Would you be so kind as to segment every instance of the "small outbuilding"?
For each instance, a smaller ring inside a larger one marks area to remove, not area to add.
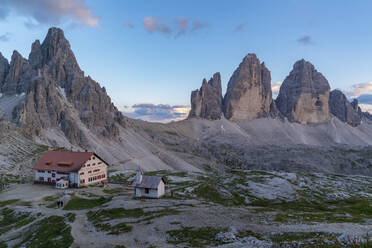
[[[69,181],[64,179],[61,179],[57,181],[56,184],[56,188],[59,189],[65,189],[69,187]]]
[[[133,186],[135,187],[135,196],[138,197],[159,198],[165,194],[165,182],[163,178],[164,177],[156,176],[148,176],[144,175],[142,170],[140,167],[137,171],[136,176],[136,181],[135,181]]]

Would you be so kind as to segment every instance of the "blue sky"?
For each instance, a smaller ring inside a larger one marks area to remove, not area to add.
[[[221,72],[224,92],[230,76],[247,53],[256,53],[260,60],[265,62],[271,73],[273,83],[283,81],[290,71],[295,61],[304,58],[312,62],[318,70],[324,74],[329,81],[332,89],[339,88],[348,92],[348,96],[355,96],[355,86],[359,89],[358,93],[372,93],[372,20],[371,15],[372,1],[355,1],[331,0],[327,1],[281,0],[210,1],[138,0],[134,1],[96,0],[33,0],[0,0],[0,50],[9,60],[14,49],[18,50],[23,56],[28,57],[32,42],[36,39],[43,40],[49,26],[58,26],[63,28],[81,67],[86,73],[105,87],[119,109],[136,104],[144,103],[178,105],[189,105],[190,91],[200,87],[202,79],[211,77],[217,71]]]

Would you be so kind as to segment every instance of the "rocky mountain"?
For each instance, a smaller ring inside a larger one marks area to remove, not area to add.
[[[356,99],[351,103],[347,100],[346,96],[339,90],[334,90],[330,92],[329,104],[331,113],[342,121],[347,123],[352,126],[356,126],[360,125],[362,117],[360,110],[358,106],[358,103]]]
[[[243,60],[233,74],[228,83],[228,86],[226,94],[224,98],[224,111],[226,119],[237,120],[250,120],[262,117],[266,117],[269,116],[272,103],[271,78],[270,71],[266,68],[265,64],[260,62],[255,54],[248,54]]]
[[[194,171],[229,168],[249,168],[269,170],[314,171],[372,175],[370,149],[372,145],[372,116],[361,112],[356,101],[349,103],[343,95],[332,93],[329,100],[329,83],[310,63],[302,60],[296,63],[293,70],[283,83],[276,105],[272,98],[270,72],[254,54],[248,54],[231,77],[226,95],[222,99],[221,78],[218,72],[208,81],[204,80],[201,88],[191,93],[192,110],[187,120],[166,124],[144,122],[124,117],[113,104],[105,89],[82,71],[62,30],[57,28],[51,28],[43,42],[34,41],[28,59],[23,58],[17,51],[13,53],[10,63],[0,55],[0,133],[6,135],[0,141],[0,162],[7,160],[0,167],[15,174],[24,166],[30,168],[33,160],[49,147],[62,147],[69,149],[87,149],[96,152],[111,164],[111,169],[119,171],[140,166],[146,170],[170,169]],[[362,122],[355,117],[356,113],[361,116]],[[307,123],[316,123],[316,125],[303,125]]]
[[[6,76],[0,91],[4,96],[19,95],[25,95],[13,109],[11,119],[26,130],[29,135],[42,136],[42,131],[49,128],[60,128],[72,145],[88,147],[90,143],[77,123],[76,117],[89,129],[99,136],[113,138],[119,135],[118,126],[125,126],[125,119],[112,103],[104,88],[89,77],[85,77],[78,64],[67,40],[62,30],[57,28],[51,28],[42,44],[37,39],[32,45],[32,49],[28,60],[22,57],[17,51],[13,53],[9,67],[6,66],[6,61],[2,62],[1,70]]]
[[[317,71],[311,63],[301,59],[294,64],[293,69],[283,82],[280,88],[279,94],[276,100],[277,107],[281,113],[291,121],[298,122],[303,124],[324,122],[330,120],[329,104],[328,106],[330,87],[328,81],[322,74]]]
[[[189,114],[189,118],[195,117],[199,117],[212,120],[220,119],[223,114],[222,111],[222,103],[223,99],[222,97],[221,78],[220,73],[215,73],[211,79],[207,82],[204,78],[201,88],[192,92],[191,97],[191,109]]]
[[[106,90],[80,69],[69,43],[61,29],[57,28],[50,28],[43,42],[36,40],[32,45],[28,59],[24,58],[15,50],[9,63],[3,56],[0,56],[0,106],[2,119],[10,121],[17,126],[18,133],[37,147],[41,144],[51,147],[63,147],[68,149],[81,150],[87,149],[96,152],[108,162],[114,164],[118,163],[127,168],[136,168],[140,166],[148,170],[171,168],[180,168],[188,170],[198,170],[203,160],[191,158],[197,162],[186,161],[171,151],[164,150],[160,141],[152,139],[150,128],[146,127],[139,121],[128,119],[116,108],[107,94]],[[24,154],[33,153],[29,146],[20,146],[17,151]],[[7,145],[4,140],[0,140],[0,145]],[[12,164],[8,167],[20,166],[20,164]],[[6,128],[0,131],[8,132]]]

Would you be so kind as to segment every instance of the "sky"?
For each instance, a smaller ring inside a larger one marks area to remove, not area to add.
[[[350,99],[362,95],[371,103],[371,98],[364,96],[372,93],[372,20],[370,12],[372,8],[372,1],[320,0],[233,0],[229,1],[193,0],[132,0],[119,1],[113,0],[0,0],[0,52],[9,60],[14,49],[27,58],[33,41],[37,39],[43,40],[49,27],[56,26],[63,29],[81,68],[96,81],[106,88],[116,106],[130,116],[147,120],[164,122],[185,118],[190,102],[190,92],[200,87],[203,77],[208,79],[216,72],[221,72],[223,92],[226,91],[228,80],[245,55],[249,53],[256,53],[259,59],[264,62],[271,72],[274,96],[296,61],[303,58],[313,63],[317,69],[328,79],[332,89],[342,89]]]

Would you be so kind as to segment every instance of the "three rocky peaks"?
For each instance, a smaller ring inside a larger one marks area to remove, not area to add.
[[[304,60],[300,60],[295,63],[292,70],[281,85],[278,97],[273,101],[271,86],[271,77],[270,72],[262,61],[261,63],[255,54],[248,54],[243,60],[230,78],[225,96],[222,98],[221,78],[218,72],[208,82],[204,79],[201,88],[192,92],[191,97],[191,110],[188,118],[194,118],[192,117],[214,120],[224,118],[235,121],[250,120],[265,117],[286,117],[289,121],[304,124],[321,123],[330,120],[332,115],[353,126],[359,125],[364,115],[358,106],[357,99],[350,103],[342,92],[338,90],[330,91],[330,87],[326,78],[319,72],[314,67],[311,63]]]

